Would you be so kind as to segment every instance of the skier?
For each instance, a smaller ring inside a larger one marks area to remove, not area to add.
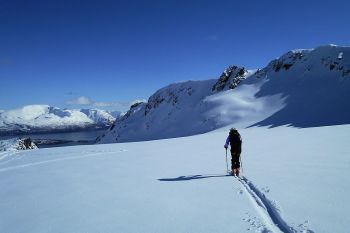
[[[236,175],[234,176],[239,176],[240,170],[240,162],[241,146],[242,142],[241,137],[239,133],[235,128],[231,128],[225,144],[224,147],[226,150],[227,151],[228,146],[230,143],[231,149],[231,157],[232,155],[231,162],[231,170],[232,168],[231,174]]]

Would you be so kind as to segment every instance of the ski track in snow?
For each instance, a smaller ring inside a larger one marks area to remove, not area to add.
[[[118,151],[99,151],[96,153],[91,154],[87,155],[76,156],[60,158],[37,162],[33,162],[25,164],[14,166],[7,167],[3,168],[0,169],[0,172],[3,172],[17,169],[35,166],[45,164],[63,161],[80,159],[82,158],[86,158],[98,156],[101,156],[105,154],[111,154],[120,153],[125,151],[127,150],[122,150]]]
[[[256,188],[254,184],[245,177],[243,176],[236,179],[240,182],[251,201],[253,205],[262,219],[266,225],[262,232],[274,232],[295,233],[300,232],[289,225],[283,220],[278,211],[278,210],[271,200],[270,200],[257,188]],[[301,232],[306,233],[312,233],[313,231],[305,229],[301,231]]]
[[[2,165],[18,159],[22,157],[23,155],[23,153],[21,153],[18,151],[11,151],[9,152],[1,153],[0,156],[0,165]]]

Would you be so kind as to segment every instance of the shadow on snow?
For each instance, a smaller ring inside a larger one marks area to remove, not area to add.
[[[231,176],[232,175],[224,174],[214,174],[212,175],[193,175],[185,176],[181,176],[174,178],[167,178],[157,179],[160,181],[186,181],[190,180],[201,179],[223,177]]]

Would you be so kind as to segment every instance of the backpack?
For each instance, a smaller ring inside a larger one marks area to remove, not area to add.
[[[236,153],[241,153],[242,141],[241,137],[239,133],[236,129],[232,128],[231,130],[230,128],[229,139],[230,137],[231,152]]]

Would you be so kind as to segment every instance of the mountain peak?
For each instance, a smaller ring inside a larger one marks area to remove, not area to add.
[[[231,65],[223,71],[218,80],[214,85],[212,88],[212,92],[216,92],[229,89],[233,89],[238,86],[241,81],[245,79],[248,72],[244,67],[237,66],[235,65]]]

